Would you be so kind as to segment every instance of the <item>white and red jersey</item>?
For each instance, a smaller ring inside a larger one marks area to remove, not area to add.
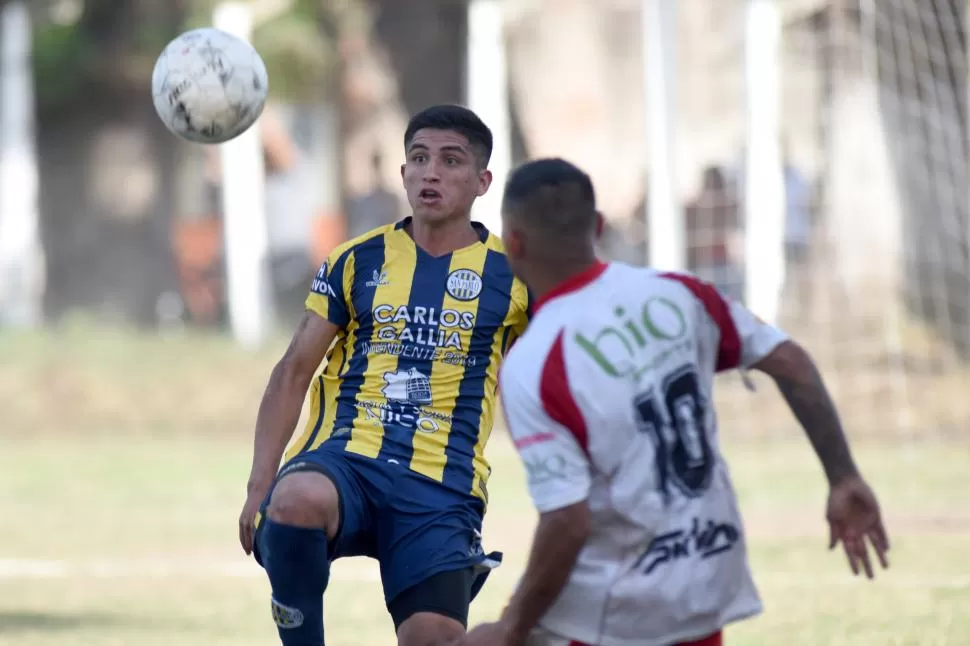
[[[667,273],[615,263],[600,264],[566,283],[543,300],[524,336],[515,345],[501,370],[500,389],[509,430],[526,467],[531,496],[540,514],[587,500],[592,512],[593,528],[563,593],[541,622],[543,630],[594,646],[665,646],[714,634],[727,623],[759,613],[762,606],[749,571],[742,523],[726,464],[719,451],[712,389],[715,372],[752,366],[788,338],[785,334],[724,297],[713,287],[688,274]]]

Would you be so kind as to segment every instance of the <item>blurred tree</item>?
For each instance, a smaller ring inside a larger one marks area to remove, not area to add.
[[[399,186],[398,164],[403,158],[401,139],[409,116],[429,105],[442,102],[461,103],[463,99],[465,53],[467,42],[467,0],[323,0],[323,20],[338,37],[345,189],[352,194],[365,193],[378,182],[371,162],[375,154],[390,162],[379,169],[387,185]]]
[[[642,220],[642,213],[634,212],[644,195],[643,100],[640,18],[640,3],[623,0],[531,0],[508,5],[506,39],[508,50],[512,97],[529,156],[561,156],[580,161],[597,186],[602,210],[617,234],[607,238],[611,256],[641,260],[644,252],[634,247],[643,244],[642,227],[631,226],[633,220]]]
[[[149,97],[151,69],[158,51],[177,32],[185,17],[185,3],[178,0],[88,0],[83,2],[36,3],[37,21],[34,62],[37,85],[42,228],[48,263],[47,314],[55,319],[74,308],[92,309],[112,320],[150,324],[156,322],[156,309],[162,294],[174,288],[174,274],[170,257],[169,233],[173,212],[174,177],[177,143],[156,117]]]
[[[164,293],[177,289],[170,244],[173,220],[180,215],[180,182],[201,183],[201,178],[175,171],[201,149],[180,142],[157,120],[150,98],[150,75],[158,52],[182,29],[210,23],[214,0],[39,0],[31,3],[36,25],[34,65],[37,88],[42,225],[48,261],[47,315],[55,320],[71,309],[93,310],[110,319],[149,325],[156,322]],[[272,95],[291,101],[316,101],[331,93],[335,56],[327,31],[320,29],[321,0],[287,0],[254,3],[259,23],[253,38],[269,68]]]
[[[35,0],[30,4],[36,20],[34,65],[37,87],[43,230],[48,259],[47,313],[54,318],[73,308],[93,309],[109,317],[151,325],[157,318],[157,304],[164,293],[175,288],[169,241],[173,220],[183,209],[180,186],[192,181],[198,148],[179,143],[159,122],[148,99],[151,70],[158,52],[182,29],[210,23],[216,0]],[[376,151],[394,162],[402,156],[400,139],[408,115],[432,103],[462,101],[467,0],[258,0],[251,2],[258,20],[252,40],[267,62],[272,96],[289,102],[340,101],[344,187],[353,192],[366,191],[375,181],[370,161]],[[384,168],[385,180],[396,179],[396,162]]]

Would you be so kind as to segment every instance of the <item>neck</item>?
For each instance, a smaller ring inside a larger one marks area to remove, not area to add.
[[[437,256],[447,254],[468,246],[479,240],[478,234],[471,225],[470,215],[459,218],[450,218],[439,223],[429,223],[415,217],[412,218],[407,230],[416,244],[429,254]]]
[[[559,259],[542,262],[536,270],[526,277],[526,281],[536,299],[542,300],[552,291],[571,278],[589,270],[600,262],[594,255],[567,260]]]

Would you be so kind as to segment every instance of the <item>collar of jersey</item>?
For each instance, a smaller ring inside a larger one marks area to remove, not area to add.
[[[585,287],[594,281],[602,275],[608,267],[608,264],[597,260],[592,266],[587,269],[568,278],[548,292],[540,299],[537,300],[534,309],[536,312],[549,302],[554,299],[579,290]]]
[[[484,244],[487,243],[490,236],[490,231],[481,223],[476,221],[472,221],[471,224],[479,238],[479,242]],[[395,230],[399,230],[403,231],[406,226],[413,220],[413,216],[407,216],[399,221],[394,225]]]

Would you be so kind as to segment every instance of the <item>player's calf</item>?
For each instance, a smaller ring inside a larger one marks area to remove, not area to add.
[[[327,477],[315,472],[299,472],[284,476],[275,487],[258,533],[257,546],[262,564],[269,577],[272,590],[272,611],[282,643],[286,646],[324,646],[322,596],[329,581],[329,537],[334,536],[339,520],[336,488]]]

